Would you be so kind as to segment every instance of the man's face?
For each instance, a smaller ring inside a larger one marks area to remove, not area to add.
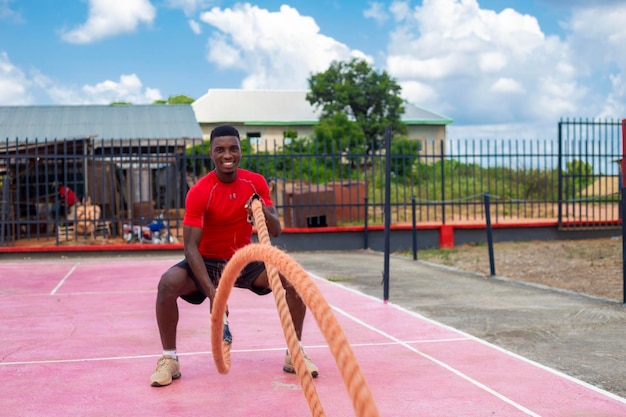
[[[235,136],[223,136],[221,137],[215,137],[211,145],[210,155],[215,165],[216,170],[218,174],[228,176],[235,173],[241,160],[241,149],[239,139]]]

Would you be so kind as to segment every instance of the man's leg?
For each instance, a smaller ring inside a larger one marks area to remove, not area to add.
[[[303,325],[306,313],[306,305],[298,294],[294,287],[284,278],[284,277],[280,276],[281,280],[285,289],[285,296],[290,312],[298,340],[302,340]]]
[[[304,320],[306,313],[306,305],[300,297],[295,289],[287,279],[281,275],[279,275],[284,289],[285,289],[285,298],[287,303],[298,340],[301,340]],[[271,289],[267,270],[263,270],[252,283],[253,288],[264,288]]]
[[[150,381],[152,386],[162,386],[169,385],[173,380],[180,377],[180,368],[176,354],[176,334],[179,315],[177,300],[180,295],[191,293],[198,290],[195,284],[189,277],[186,270],[175,265],[163,274],[158,285],[158,292],[156,302],[156,315],[159,332],[164,354],[158,361],[156,370],[151,376]]]
[[[306,305],[298,294],[296,290],[286,278],[280,275],[282,285],[285,290],[285,298],[287,303],[298,340],[302,340],[303,325],[306,313]],[[260,288],[270,288],[267,270],[264,270],[253,282],[253,287]],[[311,360],[307,353],[302,349],[306,364],[309,371],[313,377],[317,377],[319,373],[317,366]],[[284,363],[283,370],[290,373],[295,373],[295,369],[289,352],[287,352]]]

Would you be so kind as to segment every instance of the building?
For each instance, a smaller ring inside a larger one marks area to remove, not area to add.
[[[114,219],[151,219],[155,211],[182,207],[184,203],[186,176],[183,155],[190,144],[202,142],[202,134],[190,105],[129,105],[119,106],[99,105],[71,106],[0,106],[0,182],[2,193],[1,221],[10,225],[11,236],[19,236],[20,230],[38,229],[43,219],[59,219],[59,188],[68,187],[83,201],[90,201],[101,209],[103,217]]]
[[[239,130],[242,136],[252,139],[258,145],[269,142],[282,143],[286,130],[296,131],[299,137],[311,136],[315,125],[319,122],[320,111],[309,104],[306,98],[307,91],[216,89],[210,89],[206,94],[195,101],[192,106],[204,137],[208,140],[211,130],[216,126],[222,124],[231,124]],[[412,139],[426,141],[440,141],[446,138],[446,125],[452,123],[452,119],[427,110],[406,102],[402,120],[408,127],[408,136]]]

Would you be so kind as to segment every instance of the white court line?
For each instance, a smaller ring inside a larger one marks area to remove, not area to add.
[[[437,359],[417,349],[403,341],[363,321],[341,309],[335,306],[331,306],[331,308],[346,317],[368,329],[381,335],[395,342],[413,352],[431,361],[467,381],[471,384],[481,389],[505,402],[530,416],[539,417],[541,416],[530,410],[502,394],[481,383],[444,362]]]
[[[5,362],[0,362],[0,367],[4,366],[21,365],[50,364],[71,363],[90,362],[105,361],[126,360],[148,358],[159,358],[162,354],[151,354],[149,355],[134,355],[126,356],[104,357],[69,359],[40,360]],[[354,347],[365,347],[388,346],[409,344],[450,342],[455,341],[464,341],[468,338],[447,338],[445,339],[440,339],[397,342],[356,343],[349,346]],[[232,349],[230,354],[263,352],[278,351],[285,351],[285,346],[280,347],[245,349]],[[196,352],[189,352],[177,353],[178,356],[189,356],[212,355],[212,351],[198,351]],[[320,349],[328,349],[328,345],[303,345],[307,350]]]
[[[489,347],[548,372],[593,391],[608,397],[621,403],[626,404],[626,398],[624,398],[566,374],[525,357],[498,346],[472,335],[455,328],[431,319],[416,312],[407,309],[401,306],[388,302],[387,305],[391,307],[439,327],[453,331],[470,339]],[[311,277],[328,284],[333,285],[363,297],[382,303],[383,301],[380,299],[332,281],[327,280],[317,275],[307,272]]]
[[[149,294],[157,294],[157,289],[152,289],[150,290],[130,290],[108,291],[94,291],[72,292],[66,292],[58,294],[54,294],[58,297],[86,296],[117,295]],[[35,297],[49,297],[52,293],[41,293],[21,294],[17,294],[3,293],[5,294],[0,294],[0,298],[5,297],[17,298],[18,297],[22,298]]]
[[[454,328],[431,319],[392,303],[386,303],[391,307],[425,321],[443,328],[449,329],[464,336],[464,340],[471,339],[551,373],[573,382],[591,390],[611,398],[622,403],[626,403],[626,399],[548,367],[483,340]],[[471,379],[445,364],[413,348],[409,343],[419,343],[413,342],[401,341],[348,315],[339,309],[332,307],[338,312],[355,321],[392,340],[387,344],[403,346],[435,362],[462,377]],[[119,360],[141,358],[151,358],[160,357],[160,355],[142,355],[138,356],[129,356],[105,358],[80,359],[45,361],[7,362],[0,362],[0,366],[39,363],[55,363],[74,362]],[[310,276],[327,284],[334,285],[340,288],[370,299],[382,304],[380,299],[363,293],[335,282],[329,281],[319,276],[309,273]],[[80,262],[75,264],[49,295],[55,294],[78,266]],[[211,354],[211,352],[196,352],[194,353],[181,353],[179,356]],[[120,293],[134,293],[134,291],[106,292],[111,294]],[[367,345],[351,344],[351,346],[375,346],[376,344]],[[95,293],[86,292],[77,294],[102,294],[101,292]],[[267,350],[283,350],[283,347]],[[245,351],[232,350],[232,353]],[[149,291],[137,291],[143,293]],[[156,292],[152,290],[148,292]],[[311,346],[307,348],[315,348]],[[481,384],[475,381],[476,384]]]
[[[80,262],[76,263],[75,263],[70,270],[61,280],[57,285],[52,291],[50,294],[51,295],[55,295],[55,294],[60,288],[69,276],[73,273],[80,263]]]

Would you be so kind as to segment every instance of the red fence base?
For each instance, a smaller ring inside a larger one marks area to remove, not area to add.
[[[439,233],[439,239],[440,243],[439,244],[440,248],[454,248],[454,230],[452,226],[446,225],[441,225]]]

